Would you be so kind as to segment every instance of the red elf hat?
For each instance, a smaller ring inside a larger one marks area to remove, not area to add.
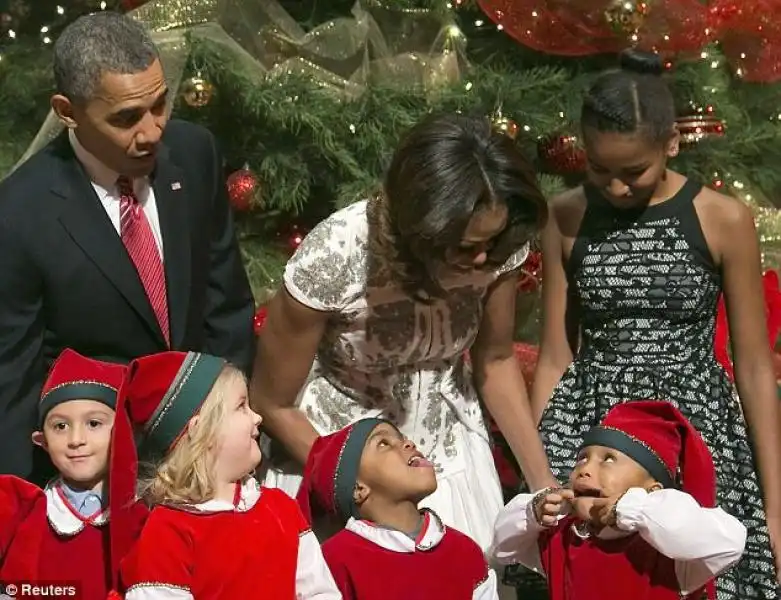
[[[139,358],[131,362],[118,396],[117,411],[112,437],[109,489],[109,504],[111,513],[111,552],[113,573],[118,574],[120,561],[130,549],[138,534],[132,508],[135,504],[139,456],[146,461],[160,460],[170,451],[186,430],[190,419],[197,414],[227,362],[222,359],[201,353],[170,351]],[[114,581],[115,590],[119,582]]]
[[[43,386],[39,406],[39,423],[41,427],[49,411],[59,404],[74,400],[93,400],[115,409],[118,390],[125,376],[127,368],[121,365],[90,359],[70,349],[65,349],[55,361]]]
[[[316,439],[309,453],[304,471],[303,479],[297,497],[302,513],[311,523],[312,517],[311,501],[312,497],[328,514],[338,516],[346,522],[350,517],[360,518],[352,495],[357,478],[362,454],[368,437],[377,426],[388,421],[377,418],[365,418],[334,433]]]
[[[671,403],[664,401],[630,401],[617,406],[610,410],[600,425],[593,428],[584,436],[583,446],[598,445],[613,448],[627,455],[646,469],[651,476],[666,488],[677,488],[691,495],[702,507],[713,508],[716,503],[716,481],[715,470],[710,451],[703,439],[686,418]]]

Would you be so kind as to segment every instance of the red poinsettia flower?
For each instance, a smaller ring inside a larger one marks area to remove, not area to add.
[[[779,289],[779,276],[777,272],[772,270],[764,273],[763,278],[763,288],[764,292],[766,324],[768,333],[768,339],[771,349],[774,350],[781,328],[781,289]],[[714,345],[714,351],[717,359],[727,372],[734,380],[734,369],[729,350],[729,325],[723,294],[718,301]]]

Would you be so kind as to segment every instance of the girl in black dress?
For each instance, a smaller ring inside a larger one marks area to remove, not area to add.
[[[551,217],[543,236],[544,326],[532,400],[553,472],[561,481],[571,469],[583,435],[617,403],[639,399],[668,400],[677,406],[703,435],[712,452],[718,475],[718,504],[745,524],[749,534],[743,561],[717,581],[718,599],[780,599],[771,542],[781,542],[781,448],[775,378],[767,339],[758,242],[750,210],[738,200],[723,196],[667,168],[667,160],[679,152],[673,95],[661,77],[662,64],[658,57],[632,51],[623,53],[621,69],[603,74],[587,94],[582,109],[583,137],[588,158],[588,183],[551,200]],[[717,300],[723,291],[727,303],[733,348],[737,391],[713,355],[714,327]]]

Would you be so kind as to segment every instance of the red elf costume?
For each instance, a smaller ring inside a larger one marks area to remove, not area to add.
[[[46,588],[50,585],[58,586],[73,585],[78,600],[105,600],[111,590],[119,589],[118,572],[122,555],[107,551],[112,537],[116,534],[131,541],[137,537],[148,514],[147,509],[131,497],[126,508],[125,531],[121,532],[113,521],[109,524],[109,511],[100,507],[90,516],[82,516],[66,495],[63,481],[57,478],[43,490],[21,479],[11,476],[0,476],[0,581],[20,585],[24,583],[34,584],[41,589],[41,594],[23,594],[29,598],[49,598],[56,594]],[[39,410],[39,421],[42,428],[47,415],[55,406],[74,400],[93,400],[114,409],[118,391],[127,369],[123,366],[89,359],[67,348],[55,362],[43,387]]]
[[[503,509],[497,521],[492,555],[501,563],[520,563],[547,576],[550,600],[602,600],[606,597],[637,600],[715,599],[714,578],[738,562],[745,547],[746,529],[738,520],[715,506],[716,490],[715,470],[709,450],[701,436],[672,404],[662,401],[635,401],[618,405],[607,414],[603,422],[585,435],[583,445],[612,448],[626,455],[645,469],[664,489],[648,493],[644,488],[629,488],[615,504],[616,525],[592,535],[573,517],[564,515],[554,527],[544,527],[537,522],[534,507],[535,494],[520,494]]]
[[[126,600],[235,600],[261,597],[265,600],[339,600],[340,596],[323,559],[319,544],[294,500],[280,490],[261,488],[253,477],[236,483],[234,502],[215,500],[193,505],[163,504],[154,507],[140,538],[122,564],[122,578],[127,587]],[[116,455],[135,456],[137,452],[144,461],[160,462],[186,432],[190,419],[197,414],[226,364],[222,359],[199,353],[165,352],[133,361],[120,395],[115,428]],[[119,501],[132,495],[137,473],[134,469],[126,471],[113,488],[122,488],[111,496]],[[137,464],[130,459],[125,464]]]
[[[328,513],[346,523],[345,528],[323,543],[323,555],[345,600],[431,600],[437,598],[452,600],[497,600],[495,575],[488,568],[481,550],[473,540],[459,531],[446,527],[435,513],[428,509],[421,510],[422,526],[414,539],[406,534],[362,519],[353,500],[353,493],[365,444],[374,429],[386,420],[367,418],[316,440],[309,454],[298,499],[305,515],[311,520],[311,500]]]

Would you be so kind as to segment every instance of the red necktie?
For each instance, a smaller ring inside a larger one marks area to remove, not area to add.
[[[121,238],[136,269],[167,343],[170,344],[169,319],[165,276],[161,254],[146,216],[133,190],[131,181],[125,177],[120,177],[116,183],[120,194],[120,226]]]

